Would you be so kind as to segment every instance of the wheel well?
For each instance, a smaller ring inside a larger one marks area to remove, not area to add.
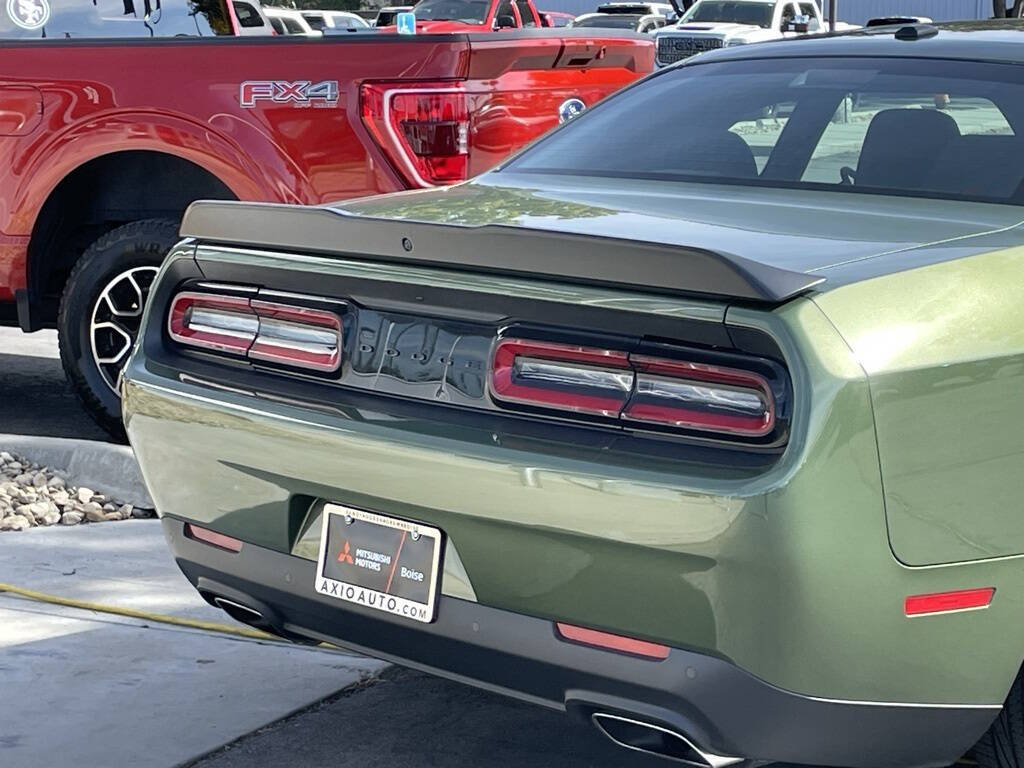
[[[33,315],[40,325],[52,327],[56,320],[60,295],[73,265],[90,244],[107,232],[125,223],[147,218],[179,218],[190,203],[198,199],[237,199],[230,189],[214,175],[192,162],[170,155],[148,151],[124,151],[110,154],[94,159],[80,166],[62,180],[46,200],[34,226],[28,249],[28,294],[33,307]]]

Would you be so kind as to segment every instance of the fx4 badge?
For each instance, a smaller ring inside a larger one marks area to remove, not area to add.
[[[247,108],[254,108],[258,102],[266,101],[281,105],[289,105],[297,107],[336,107],[339,100],[339,85],[337,81],[323,81],[315,83],[308,81],[266,81],[246,81],[240,84],[240,106]]]

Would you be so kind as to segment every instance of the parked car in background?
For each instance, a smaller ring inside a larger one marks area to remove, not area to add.
[[[657,32],[657,64],[664,67],[698,53],[723,47],[776,40],[803,34],[820,34],[826,32],[827,28],[816,0],[698,0],[675,24]],[[852,25],[839,23],[836,29],[841,31],[855,29]]]
[[[555,28],[571,26],[571,22],[575,19],[575,15],[567,13],[554,11],[539,11],[543,26]]]
[[[234,14],[237,24],[237,36],[262,36],[275,34],[274,29],[265,15],[259,2],[247,0],[231,0]]]
[[[356,30],[367,29],[370,25],[359,14],[338,11],[302,10],[301,14],[312,29],[323,33],[328,30]]]
[[[665,26],[667,22],[666,18],[660,14],[638,13],[628,13],[617,10],[613,12],[603,12],[599,12],[584,14],[574,19],[570,26],[574,28],[603,28],[626,29],[641,33],[650,33]]]
[[[278,34],[285,35],[302,35],[310,37],[322,37],[322,32],[313,29],[299,10],[263,6],[263,11],[271,25]]]
[[[596,12],[608,14],[658,15],[667,20],[674,21],[679,17],[676,11],[669,3],[645,2],[610,2],[597,5]]]
[[[1020,512],[1024,422],[1024,32],[970,27],[914,27],[718,51],[662,71],[579,116],[500,167],[463,186],[318,207],[199,202],[184,216],[183,235],[155,282],[141,335],[125,374],[125,422],[176,562],[201,595],[242,621],[299,641],[330,642],[566,711],[626,746],[707,768],[776,762],[859,768],[949,766],[977,742],[971,761],[984,768],[1014,768],[1023,762],[1024,516]],[[758,116],[793,103],[785,127]],[[933,107],[936,92],[949,96],[950,110]]]
[[[63,366],[88,411],[113,434],[120,430],[120,373],[136,334],[149,286],[166,251],[176,240],[181,212],[196,198],[215,198],[315,204],[383,192],[461,181],[486,169],[558,124],[563,103],[588,106],[653,70],[653,43],[610,33],[549,32],[501,37],[460,34],[438,39],[373,34],[324,39],[314,46],[299,38],[220,42],[238,31],[229,4],[208,1],[201,12],[181,0],[164,0],[160,19],[145,27],[141,18],[131,38],[115,39],[130,30],[132,21],[105,22],[82,13],[82,0],[59,0],[44,28],[32,30],[0,20],[0,37],[15,43],[0,45],[0,70],[18,75],[0,83],[0,324],[18,324],[26,331],[57,327]],[[137,36],[151,31],[164,38],[153,46]]]
[[[374,22],[373,26],[378,27],[395,26],[397,15],[400,13],[413,11],[414,6],[408,5],[406,6],[389,6],[381,8],[378,12]]]
[[[543,27],[540,15],[531,0],[424,0],[415,6],[416,26],[417,32],[426,34],[452,32],[464,32],[473,30],[506,31],[523,28]],[[384,27],[389,31],[396,31],[395,27]]]

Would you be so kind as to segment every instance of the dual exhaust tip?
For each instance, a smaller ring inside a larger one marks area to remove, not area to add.
[[[727,768],[742,762],[742,758],[728,757],[708,752],[696,746],[687,736],[664,726],[618,714],[597,711],[591,714],[591,720],[598,730],[614,743],[624,748],[660,757],[696,768]],[[239,622],[282,636],[287,636],[278,628],[259,610],[219,595],[207,595],[208,600]]]
[[[667,727],[621,715],[603,712],[596,712],[591,715],[592,723],[608,738],[617,745],[631,750],[653,755],[697,768],[724,768],[743,762],[742,758],[722,756],[708,752],[698,747],[686,736]]]

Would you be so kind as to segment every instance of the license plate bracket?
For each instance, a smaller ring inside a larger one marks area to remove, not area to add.
[[[315,589],[320,594],[414,621],[429,623],[435,620],[443,534],[438,528],[403,519],[329,502],[324,509]]]

